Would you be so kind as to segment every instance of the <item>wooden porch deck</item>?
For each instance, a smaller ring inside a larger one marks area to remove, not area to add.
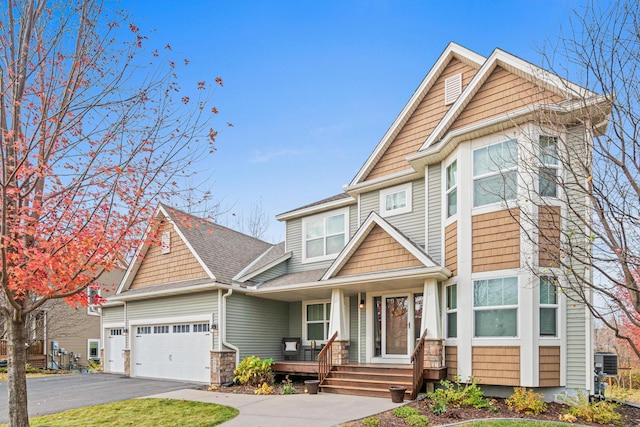
[[[319,371],[319,365],[317,361],[284,360],[282,361],[276,361],[273,366],[274,373],[279,374],[283,374],[307,376],[317,376]],[[447,367],[441,368],[424,368],[424,378],[428,381],[439,381],[446,378],[447,372]],[[345,366],[368,368],[387,368],[410,369],[411,365],[377,364],[350,363]]]

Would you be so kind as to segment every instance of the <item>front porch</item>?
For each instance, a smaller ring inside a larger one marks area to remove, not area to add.
[[[28,347],[27,351],[28,363],[35,368],[44,369],[47,367],[47,357],[44,351],[44,340],[36,340]],[[7,344],[7,340],[3,338],[0,342],[0,360],[8,360]]]

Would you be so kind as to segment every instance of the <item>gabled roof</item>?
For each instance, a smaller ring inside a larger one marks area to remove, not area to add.
[[[233,277],[262,254],[273,246],[266,242],[165,205],[161,203],[154,214],[154,219],[166,219],[212,281],[219,284],[231,285]],[[126,291],[132,283],[150,245],[145,236],[144,242],[139,248],[134,260],[130,265],[119,288],[118,293]],[[146,235],[148,236],[152,230],[148,228]]]
[[[321,280],[327,280],[337,275],[350,259],[355,254],[367,237],[376,226],[380,228],[391,237],[417,260],[422,265],[419,267],[434,268],[441,268],[423,249],[401,232],[386,221],[374,211],[372,211],[353,237],[339,254],[331,265],[322,276]]]
[[[356,201],[352,196],[345,192],[308,204],[277,215],[276,219],[280,221],[290,219],[305,215],[309,215],[321,211],[342,207],[353,203]]]
[[[457,58],[478,68],[484,63],[486,58],[455,43],[451,42],[445,49],[402,110],[369,157],[351,182],[348,187],[351,187],[364,181],[369,173],[393,141],[395,137],[416,109],[424,97],[429,91],[441,74],[443,70],[452,58]]]
[[[271,247],[235,276],[233,280],[241,283],[249,280],[258,275],[291,258],[292,254],[291,252],[285,252],[285,242],[280,243]]]

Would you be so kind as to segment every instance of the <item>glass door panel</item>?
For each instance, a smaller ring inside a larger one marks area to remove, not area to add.
[[[383,317],[384,343],[383,347],[385,356],[409,356],[409,295],[402,296],[384,297],[384,313]]]

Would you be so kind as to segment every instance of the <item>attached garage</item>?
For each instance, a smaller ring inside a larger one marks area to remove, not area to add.
[[[125,336],[123,333],[123,328],[114,328],[105,330],[106,340],[105,351],[104,358],[105,356],[104,367],[106,372],[115,373],[124,373],[124,362]]]
[[[141,325],[133,327],[132,358],[132,376],[141,377],[157,378],[210,383],[210,353],[212,345],[212,336],[210,330],[210,324],[205,322],[193,322],[191,323],[176,323],[160,325]]]

